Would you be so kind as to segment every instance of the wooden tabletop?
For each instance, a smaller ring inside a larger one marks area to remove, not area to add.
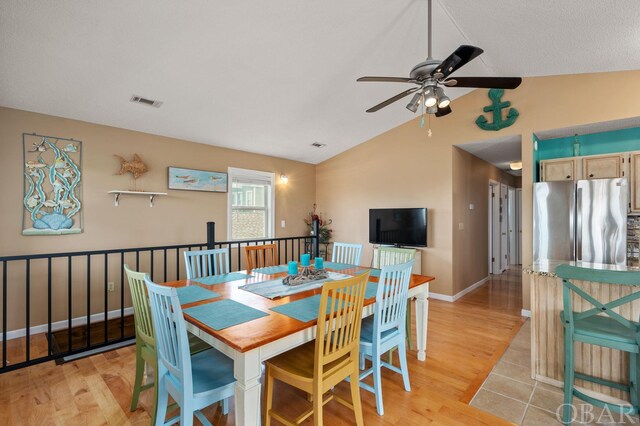
[[[240,352],[245,352],[313,326],[317,323],[316,319],[305,323],[285,315],[269,310],[273,307],[322,293],[322,287],[275,299],[271,299],[237,288],[247,284],[267,281],[286,276],[286,273],[270,274],[264,274],[251,271],[238,271],[243,273],[252,274],[251,278],[238,280],[212,285],[205,285],[192,280],[182,280],[164,283],[175,288],[196,285],[220,294],[220,297],[182,305],[182,309],[225,299],[231,299],[264,312],[270,315],[216,331],[185,313],[185,319],[232,348]],[[435,277],[413,274],[411,278],[409,289],[434,280]],[[335,272],[353,275],[358,271],[370,268],[362,267],[355,267]],[[375,296],[365,300],[365,306],[375,303]],[[370,277],[369,281],[377,282],[378,277]]]

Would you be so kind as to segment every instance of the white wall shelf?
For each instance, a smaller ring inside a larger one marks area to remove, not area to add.
[[[107,192],[110,194],[114,194],[114,205],[117,207],[119,204],[119,200],[121,195],[126,195],[145,196],[149,197],[149,201],[150,207],[153,207],[153,202],[155,197],[159,195],[167,195],[167,193],[161,192],[148,192],[140,191],[118,190],[112,190]]]

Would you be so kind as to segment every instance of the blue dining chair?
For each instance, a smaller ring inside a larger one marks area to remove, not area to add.
[[[213,348],[191,356],[184,317],[175,288],[155,284],[146,276],[145,281],[149,295],[156,337],[156,345],[158,357],[158,376],[157,393],[158,403],[156,425],[168,426],[177,422],[178,416],[165,421],[169,394],[180,407],[180,425],[192,425],[194,415],[205,425],[212,425],[200,410],[219,401],[223,402],[223,414],[228,414],[228,399],[234,396],[235,380],[233,370],[233,360]]]
[[[377,411],[379,415],[384,415],[381,378],[381,367],[385,367],[402,375],[404,387],[407,392],[411,391],[407,364],[405,339],[406,331],[406,325],[405,318],[406,314],[408,289],[414,261],[412,260],[404,264],[383,266],[381,272],[377,289],[374,315],[366,318],[362,321],[362,328],[360,338],[360,369],[364,370],[366,358],[371,360],[373,366],[359,374],[360,387],[375,394]],[[400,363],[400,369],[389,363],[382,361],[382,355],[391,349],[397,347]],[[363,378],[373,374],[374,387],[363,382]]]
[[[639,402],[640,362],[640,323],[626,319],[613,309],[627,305],[640,298],[640,291],[636,291],[605,303],[597,300],[587,292],[588,288],[581,288],[572,281],[584,281],[640,287],[640,272],[591,269],[566,265],[559,265],[556,270],[556,275],[563,280],[563,310],[560,314],[565,333],[564,352],[564,393],[563,424],[571,424],[572,404],[574,396],[596,406],[605,408],[611,412],[630,414],[638,414],[640,410]],[[628,383],[617,383],[601,378],[575,372],[574,355],[574,342],[581,342],[591,345],[596,345],[629,353],[629,374]],[[575,388],[575,378],[621,390],[630,394],[631,406],[614,404],[588,395]],[[594,307],[581,312],[573,311],[573,299],[584,301]]]
[[[332,253],[332,262],[339,263],[344,263],[354,265],[360,265],[360,262],[362,250],[362,244],[351,244],[345,243],[335,242],[333,246]]]
[[[207,276],[229,273],[229,252],[228,248],[219,248],[219,249],[192,251],[185,251],[184,254],[187,279],[194,279]]]

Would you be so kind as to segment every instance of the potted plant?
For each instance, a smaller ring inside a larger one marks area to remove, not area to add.
[[[313,224],[314,220],[318,220],[318,237],[319,243],[327,243],[330,241],[332,234],[332,229],[329,228],[329,225],[331,225],[332,221],[331,219],[327,220],[321,218],[320,214],[316,212],[317,210],[317,206],[315,203],[313,206],[313,210],[309,212],[308,217],[304,219],[305,222],[309,229],[311,235],[313,235]]]

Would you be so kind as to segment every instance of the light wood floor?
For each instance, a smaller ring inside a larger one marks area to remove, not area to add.
[[[385,416],[377,416],[373,394],[360,390],[366,425],[474,424],[501,425],[507,422],[467,405],[523,323],[520,313],[521,296],[520,271],[516,270],[489,280],[487,284],[453,303],[430,299],[427,362],[417,362],[414,351],[410,352],[409,363],[412,392],[404,392],[401,376],[383,369],[383,391],[385,406]],[[131,346],[57,366],[51,362],[0,375],[0,425],[121,425],[149,424],[150,394],[143,392],[138,410],[129,412],[135,366],[135,351]],[[309,404],[303,394],[286,386],[276,384],[274,406],[284,413],[294,415],[303,411]],[[325,408],[325,425],[354,424],[353,413],[339,404],[331,402]],[[229,416],[222,416],[218,408],[209,408],[205,413],[214,424],[233,425],[235,421],[232,407]],[[344,383],[335,388],[338,393],[350,399],[348,385]]]

